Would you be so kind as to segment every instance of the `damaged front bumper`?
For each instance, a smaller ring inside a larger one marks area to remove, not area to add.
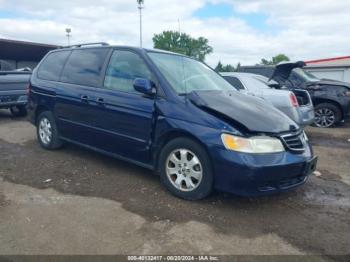
[[[218,147],[214,155],[215,183],[215,188],[219,190],[232,193],[243,196],[258,196],[271,194],[293,189],[305,183],[309,175],[316,169],[317,157],[313,156],[311,148],[308,145],[304,153],[298,154],[287,151],[278,153],[262,154],[254,154],[240,153],[226,150]]]

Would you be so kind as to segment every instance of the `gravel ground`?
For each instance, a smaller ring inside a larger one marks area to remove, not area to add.
[[[326,255],[319,258],[326,260],[346,260],[335,255],[350,255],[350,125],[343,124],[341,127],[322,130],[315,128],[307,128],[307,133],[319,158],[317,177],[313,174],[305,185],[295,190],[283,194],[259,198],[244,198],[222,193],[215,193],[205,200],[194,202],[183,201],[172,196],[162,187],[157,176],[142,168],[71,145],[66,145],[63,149],[56,151],[46,151],[40,148],[36,140],[34,127],[23,119],[12,119],[4,110],[0,113],[0,255],[23,254],[209,254],[251,254],[262,255],[291,254]]]

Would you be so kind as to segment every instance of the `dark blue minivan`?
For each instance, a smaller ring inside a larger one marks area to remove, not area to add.
[[[315,170],[317,158],[314,156],[307,137],[302,129],[284,114],[260,99],[245,95],[234,90],[230,84],[214,71],[203,63],[182,55],[163,51],[121,46],[111,46],[102,43],[91,45],[79,45],[52,51],[47,54],[33,72],[29,87],[28,110],[30,120],[37,128],[37,136],[42,147],[50,150],[59,148],[66,141],[154,170],[168,190],[178,197],[191,200],[200,199],[207,196],[215,189],[246,196],[264,195],[294,188],[305,183],[309,174]]]

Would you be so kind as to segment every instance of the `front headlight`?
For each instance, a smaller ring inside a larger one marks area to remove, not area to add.
[[[285,151],[284,147],[282,143],[279,139],[267,136],[258,136],[247,138],[245,138],[228,134],[222,134],[221,137],[223,143],[226,148],[227,149],[240,152],[249,153],[270,153],[281,152]]]

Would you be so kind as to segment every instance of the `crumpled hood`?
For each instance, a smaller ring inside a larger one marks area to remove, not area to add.
[[[269,80],[273,79],[274,80],[280,84],[285,82],[289,77],[293,69],[297,68],[301,68],[305,66],[306,65],[305,62],[301,61],[297,61],[299,62],[284,62],[279,64],[275,66],[275,69],[272,75]]]
[[[225,116],[222,118],[228,118],[252,132],[277,133],[289,131],[294,131],[300,128],[299,126],[283,113],[268,103],[261,99],[246,95],[236,91],[194,91],[188,94],[188,99],[194,104],[200,108],[209,112],[214,112],[219,116]]]

